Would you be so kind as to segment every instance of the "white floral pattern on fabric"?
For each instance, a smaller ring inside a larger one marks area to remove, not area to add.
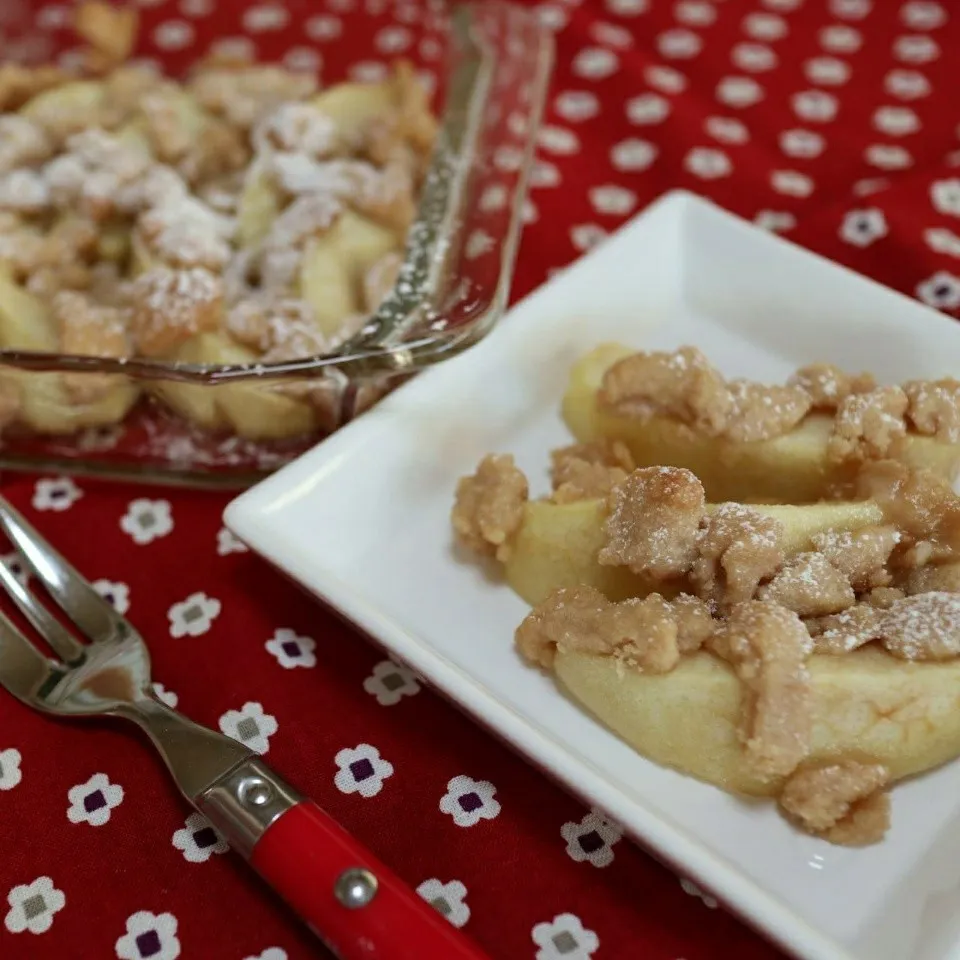
[[[779,60],[775,52],[769,47],[761,43],[738,43],[731,52],[731,60],[735,66],[748,72],[765,72],[773,69],[778,65]]]
[[[801,197],[807,197],[814,191],[815,185],[811,177],[801,172],[793,170],[776,170],[771,173],[770,183],[773,189],[777,192],[788,196]]]
[[[648,169],[656,160],[658,153],[657,147],[648,141],[636,138],[629,138],[614,145],[611,149],[610,156],[612,165],[617,169],[623,172],[636,172]]]
[[[287,24],[290,16],[288,8],[281,3],[267,3],[257,6],[251,6],[244,12],[243,19],[244,29],[251,33],[274,31],[282,30]]]
[[[804,65],[805,75],[810,82],[824,85],[837,86],[845,84],[850,78],[852,71],[848,63],[833,57],[815,57],[806,61]]]
[[[825,138],[820,134],[813,131],[798,128],[784,131],[780,134],[779,141],[781,150],[787,155],[795,158],[808,159],[817,157],[824,151],[826,144]]]
[[[91,583],[94,589],[102,597],[121,615],[125,615],[130,610],[130,593],[128,585],[121,582],[99,579]]]
[[[155,28],[152,35],[155,45],[161,50],[172,52],[184,50],[192,44],[195,38],[195,30],[189,22],[182,20],[171,20],[158,24]]]
[[[455,927],[462,928],[470,918],[470,909],[465,900],[467,890],[464,884],[458,880],[452,880],[444,884],[438,878],[432,878],[420,883],[416,889],[417,894],[437,910]]]
[[[396,705],[403,697],[416,695],[421,688],[415,674],[407,667],[388,659],[376,664],[371,675],[363,680],[363,687],[366,692],[376,698],[379,704],[386,706]]]
[[[219,718],[218,724],[221,731],[226,735],[242,743],[259,754],[266,754],[269,749],[269,739],[278,731],[278,724],[275,717],[266,713],[260,702],[246,702],[241,709],[228,711]]]
[[[173,604],[169,609],[167,614],[170,625],[170,635],[175,638],[187,636],[196,637],[209,631],[214,621],[221,611],[221,602],[215,598],[209,597],[204,592],[195,592],[182,601]]]
[[[764,95],[763,87],[755,80],[749,77],[737,76],[732,76],[721,79],[716,88],[715,95],[719,101],[729,106],[737,108],[743,108],[751,106],[763,99]]]
[[[229,849],[229,845],[223,837],[202,814],[195,812],[188,816],[183,827],[175,831],[171,839],[172,846],[181,852],[185,860],[192,863],[205,863],[215,854],[225,854]]]
[[[946,228],[929,228],[924,233],[924,238],[929,247],[937,253],[960,257],[960,236]]]
[[[496,787],[488,781],[477,781],[465,775],[459,775],[448,781],[447,790],[439,804],[440,811],[451,816],[456,825],[462,827],[473,827],[482,820],[493,820],[499,815],[502,805],[495,799]]]
[[[37,511],[45,511],[62,512],[67,510],[82,497],[83,493],[73,480],[67,477],[43,478],[36,481],[31,504]]]
[[[856,52],[862,45],[862,36],[857,29],[847,25],[839,24],[825,27],[818,33],[821,46],[827,51],[833,53],[842,53],[847,54]]]
[[[648,92],[628,100],[626,104],[626,114],[630,123],[637,125],[646,125],[662,123],[670,114],[670,102],[658,93]]]
[[[588,91],[563,91],[554,99],[554,109],[561,118],[572,123],[583,122],[596,116],[600,111],[600,101],[596,95]]]
[[[67,795],[69,804],[67,811],[67,817],[70,822],[76,824],[84,823],[97,827],[102,826],[109,822],[113,810],[121,804],[124,798],[124,791],[122,786],[112,783],[104,772],[92,775],[85,783],[76,785],[70,788]]]
[[[590,30],[591,35],[597,42],[621,49],[627,49],[633,46],[633,35],[628,29],[608,22],[599,21],[592,24]]]
[[[953,178],[951,179],[934,181],[930,188],[930,196],[934,209],[941,214],[956,216],[960,216],[960,179]]]
[[[538,948],[535,956],[537,960],[590,960],[599,947],[599,937],[591,930],[584,928],[581,920],[575,914],[564,913],[554,917],[552,921],[539,923],[531,930],[531,938]]]
[[[611,184],[593,187],[589,190],[588,195],[591,204],[596,212],[603,215],[624,216],[632,212],[637,204],[637,195],[627,188]]]
[[[679,878],[680,885],[684,892],[701,900],[708,909],[716,909],[718,906],[718,901],[710,895],[704,892],[689,880],[685,878]]]
[[[466,241],[464,253],[467,259],[476,259],[486,254],[494,247],[495,243],[494,239],[484,230],[477,228],[472,231]]]
[[[22,782],[22,773],[21,769],[22,757],[21,752],[12,747],[0,750],[0,791],[8,791],[13,789]]]
[[[157,699],[172,709],[176,709],[179,701],[178,695],[173,691],[168,689],[162,684],[154,682],[152,685],[153,692]]]
[[[913,110],[904,106],[882,106],[875,111],[873,117],[873,125],[877,130],[890,136],[903,136],[915,133],[919,130],[921,126],[919,118]]]
[[[901,20],[909,28],[922,31],[935,29],[946,23],[948,18],[946,11],[942,5],[932,0],[911,0],[911,2],[905,3],[900,11]]]
[[[142,545],[148,544],[161,537],[168,535],[174,528],[174,524],[170,502],[165,500],[152,500],[140,498],[131,502],[120,522],[121,529],[132,537],[135,543]]]
[[[394,765],[381,757],[378,749],[370,744],[362,743],[353,748],[343,748],[334,757],[338,770],[334,777],[334,783],[338,790],[345,794],[359,793],[363,798],[369,798],[379,794],[383,787],[384,781],[394,774]]]
[[[845,215],[839,231],[839,236],[846,242],[858,247],[866,247],[888,234],[888,226],[883,211],[877,207],[872,208],[852,210]]]
[[[678,70],[670,66],[653,64],[644,70],[644,78],[650,86],[662,92],[675,95],[683,92],[687,86],[687,77]]]
[[[743,122],[735,118],[715,116],[709,116],[704,122],[704,131],[721,143],[737,145],[747,143],[750,138],[749,130]]]
[[[569,16],[564,8],[550,4],[542,4],[536,8],[535,12],[541,25],[556,32],[564,29],[569,24]]]
[[[636,16],[646,12],[649,8],[649,0],[606,0],[606,7],[610,13],[622,16]]]
[[[604,241],[608,235],[607,231],[595,224],[578,224],[570,228],[571,241],[576,249],[585,252],[595,247]]]
[[[833,15],[842,19],[855,20],[860,20],[867,16],[872,10],[872,0],[830,0],[829,10]]]
[[[292,630],[288,628],[278,628],[265,645],[267,651],[276,658],[281,667],[288,669],[292,669],[300,667],[311,668],[316,665],[316,657],[314,651],[317,644],[313,639],[305,636],[299,636]]]
[[[215,0],[180,0],[179,9],[183,15],[197,18],[207,16],[212,13],[215,8]]]
[[[602,47],[589,47],[583,49],[574,57],[571,67],[574,75],[587,79],[603,79],[615,73],[619,67],[619,57],[612,51]]]
[[[663,32],[656,37],[656,48],[662,56],[669,59],[689,59],[697,56],[701,51],[703,42],[699,35],[685,28],[674,28]]]
[[[342,35],[343,27],[342,22],[338,17],[327,15],[320,15],[309,18],[305,26],[305,32],[310,39],[322,42],[338,38]]]
[[[867,147],[864,153],[864,159],[871,165],[883,170],[894,170],[905,169],[913,164],[913,157],[904,147],[891,144],[875,144]]]
[[[890,185],[888,179],[881,177],[875,178],[866,178],[855,182],[852,191],[856,196],[867,196],[881,191],[885,189]]]
[[[940,54],[939,46],[931,36],[921,35],[905,35],[897,38],[894,43],[893,50],[894,56],[899,60],[906,63],[917,64],[928,63],[938,58]]]
[[[269,947],[259,954],[255,956],[250,956],[243,959],[245,960],[288,960],[288,955],[285,950],[279,947]]]
[[[754,12],[744,17],[741,25],[744,32],[755,39],[765,41],[776,41],[786,36],[788,32],[787,22],[781,17],[771,13]]]
[[[561,181],[560,172],[554,164],[547,161],[540,160],[535,163],[531,173],[531,188],[548,188],[558,186]],[[484,209],[495,210],[502,209],[506,204],[506,188],[499,184],[488,186],[481,200]],[[495,191],[496,201],[489,199]]]
[[[607,818],[598,810],[594,808],[584,815],[579,823],[571,822],[564,823],[560,831],[561,835],[566,842],[566,854],[576,862],[588,862],[599,869],[611,864],[614,859],[613,845],[623,838],[623,828]]]
[[[181,946],[177,936],[178,923],[176,917],[169,913],[154,914],[148,911],[139,911],[126,918],[126,933],[116,941],[115,952],[118,960],[177,960],[181,953]]]
[[[41,934],[47,932],[52,926],[55,914],[65,907],[66,899],[64,893],[55,887],[51,878],[47,876],[40,876],[30,883],[15,886],[8,892],[7,899],[10,908],[5,917],[4,924],[8,931],[15,934],[26,932]]]
[[[538,133],[538,143],[544,150],[557,155],[571,155],[577,153],[580,149],[580,144],[576,134],[566,128],[550,125],[546,125],[541,127]]]
[[[960,306],[960,278],[946,271],[939,271],[917,285],[916,293],[920,300],[932,307],[945,310],[953,310]]]
[[[703,0],[679,0],[674,7],[674,15],[678,22],[684,23],[690,26],[709,26],[715,22],[717,15],[716,9],[710,3]]]
[[[19,583],[25,586],[28,584],[30,575],[19,554],[14,551],[0,556],[0,560]]]
[[[684,160],[685,169],[692,174],[702,179],[715,179],[730,175],[733,167],[728,155],[721,150],[713,148],[695,147],[688,152]]]
[[[884,80],[884,87],[887,93],[903,100],[914,100],[928,96],[932,89],[929,81],[923,74],[917,71],[901,69],[894,69],[887,73]]]
[[[785,211],[761,210],[754,216],[754,223],[763,229],[778,233],[787,231],[796,227],[796,218],[792,213]]]
[[[794,111],[800,119],[810,122],[831,122],[836,116],[839,109],[839,102],[833,94],[818,90],[807,90],[794,94],[791,100]]]

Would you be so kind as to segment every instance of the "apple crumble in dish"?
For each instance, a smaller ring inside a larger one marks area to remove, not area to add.
[[[516,649],[529,664],[550,672],[574,699],[646,757],[737,794],[773,798],[792,825],[833,843],[857,846],[878,842],[890,824],[889,785],[960,756],[960,498],[951,487],[960,458],[960,381],[948,379],[879,386],[868,373],[851,374],[826,364],[809,365],[775,387],[723,377],[693,346],[662,354],[605,344],[576,364],[563,400],[563,416],[576,442],[551,453],[552,492],[531,500],[527,478],[508,454],[490,454],[457,487],[451,522],[459,544],[502,565],[506,581],[532,608],[515,632]]]

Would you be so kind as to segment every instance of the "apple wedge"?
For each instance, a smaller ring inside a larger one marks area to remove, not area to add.
[[[604,529],[605,509],[603,501],[590,499],[561,505],[545,500],[526,503],[522,523],[505,566],[505,576],[509,585],[528,603],[535,606],[557,588],[591,585],[615,601],[643,595],[654,589],[664,592],[664,584],[656,585],[624,567],[601,566],[596,557],[605,541]],[[784,531],[783,546],[788,555],[813,548],[812,536],[829,531],[852,531],[886,522],[879,505],[872,501],[846,502],[837,501],[806,505],[756,505],[755,510],[780,521]]]
[[[604,438],[621,440],[628,446],[637,466],[663,465],[688,468],[700,478],[709,499],[717,501],[810,503],[830,494],[830,489],[849,479],[849,468],[827,460],[827,442],[834,426],[831,416],[811,414],[793,432],[766,441],[743,442],[705,436],[673,418],[653,417],[645,420],[611,414],[601,409],[596,396],[608,367],[636,351],[619,344],[604,344],[584,356],[573,368],[562,403],[563,420],[578,441],[585,442]],[[960,458],[960,446],[942,443],[931,437],[910,435],[902,459],[913,467],[921,467],[953,481]]]

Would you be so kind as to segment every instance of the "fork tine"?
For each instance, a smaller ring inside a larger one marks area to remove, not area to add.
[[[32,526],[4,497],[0,496],[0,529],[6,535],[32,572],[43,584],[51,596],[83,633],[93,640],[106,641],[132,635],[132,628],[114,609]]]
[[[36,597],[18,580],[5,562],[0,561],[0,582],[20,610],[55,652],[70,666],[75,665],[83,660],[85,656],[84,648],[70,632],[66,630]]]
[[[41,706],[44,689],[60,666],[44,656],[2,611],[0,611],[0,684],[14,696],[31,706]]]

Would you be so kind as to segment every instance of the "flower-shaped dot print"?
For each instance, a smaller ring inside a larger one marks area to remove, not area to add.
[[[913,163],[913,157],[907,149],[901,146],[893,144],[875,144],[867,147],[864,153],[864,158],[869,164],[882,170],[898,170],[910,167]]]
[[[67,510],[82,497],[83,493],[71,478],[64,477],[56,478],[41,478],[36,482],[32,499],[32,506],[39,511],[45,511],[62,512]]]
[[[493,820],[500,814],[501,805],[495,798],[496,788],[488,781],[477,781],[465,775],[460,775],[453,778],[448,782],[446,791],[439,804],[440,811],[451,816],[456,825],[464,828],[476,826],[481,820]]]
[[[858,247],[866,247],[887,235],[888,227],[883,211],[877,208],[851,210],[846,214],[840,226],[839,235],[844,241]]]
[[[112,811],[121,804],[124,798],[124,791],[122,786],[112,783],[106,774],[98,773],[92,776],[84,783],[73,786],[67,791],[68,802],[67,817],[70,822],[76,824],[84,823],[97,827],[105,825],[111,819]]]
[[[764,91],[761,85],[755,80],[749,77],[731,76],[722,79],[718,84],[716,90],[716,96],[719,101],[731,107],[744,108],[754,105],[764,98]]]
[[[914,100],[928,96],[931,92],[931,84],[924,74],[917,71],[901,69],[895,69],[888,72],[884,79],[884,89],[891,95],[903,100]]]
[[[122,615],[126,614],[130,608],[130,591],[128,585],[120,582],[103,579],[98,579],[91,584],[98,594],[110,603],[117,612]]]
[[[559,31],[564,29],[570,20],[567,11],[563,8],[559,6],[551,4],[543,4],[536,8],[536,15],[541,25],[553,31]]]
[[[684,160],[684,168],[692,174],[702,179],[715,179],[730,175],[733,167],[728,155],[719,149],[702,147],[696,147],[689,151]]]
[[[316,73],[322,68],[322,57],[318,51],[310,47],[297,46],[289,49],[282,58],[283,65],[290,70],[302,73]]]
[[[873,4],[873,0],[830,0],[829,7],[831,13],[838,18],[849,20],[861,20],[871,12]]]
[[[600,101],[596,95],[588,91],[563,91],[555,97],[554,108],[560,117],[572,123],[581,122],[592,118],[600,112]]]
[[[288,669],[293,669],[299,667],[310,668],[316,665],[316,657],[314,651],[317,644],[313,639],[305,636],[299,636],[292,630],[288,628],[279,628],[265,644],[266,650],[276,658],[281,667]]]
[[[837,24],[825,27],[820,31],[819,36],[820,43],[824,50],[833,53],[853,53],[860,49],[863,41],[860,31],[848,25]]]
[[[644,77],[648,85],[662,92],[675,95],[685,91],[688,82],[686,76],[674,67],[654,64],[645,68]]]
[[[816,157],[823,153],[826,145],[825,137],[816,132],[798,128],[784,131],[780,134],[779,141],[780,147],[785,155],[796,158],[807,159]]]
[[[589,47],[580,51],[574,58],[572,64],[572,70],[575,75],[587,79],[602,79],[610,76],[616,72],[619,67],[619,59],[616,53],[603,47]]]
[[[266,754],[269,749],[269,739],[278,731],[278,724],[274,716],[266,713],[259,702],[246,702],[241,709],[228,711],[219,718],[218,724],[221,731],[226,735],[242,743],[259,754]]]
[[[467,259],[477,259],[483,256],[495,247],[495,241],[493,237],[484,230],[477,228],[470,233],[465,244],[464,254]]]
[[[560,831],[561,835],[566,842],[566,852],[575,862],[588,862],[595,867],[602,868],[610,865],[614,859],[613,846],[623,837],[623,830],[619,825],[608,819],[598,810],[592,809],[578,823],[570,822],[564,823]]]
[[[266,3],[246,8],[243,17],[243,25],[245,30],[251,33],[255,33],[281,30],[287,25],[290,15],[288,8],[282,3]]]
[[[142,545],[148,544],[161,537],[168,535],[174,528],[170,502],[165,500],[150,500],[141,498],[131,502],[120,522],[121,529],[133,539],[135,543]]]
[[[837,86],[845,84],[851,76],[851,68],[846,62],[833,57],[815,57],[806,61],[804,65],[805,76],[812,83],[828,86]]]
[[[218,38],[211,44],[210,51],[213,55],[229,60],[246,61],[252,61],[256,59],[257,49],[251,38],[242,36],[228,36]]]
[[[701,900],[708,909],[716,909],[718,905],[717,899],[705,893],[688,879],[684,878],[679,878],[680,885],[685,893]]]
[[[678,22],[691,26],[699,27],[708,26],[715,22],[717,16],[717,12],[714,6],[705,0],[680,0],[674,6],[674,15]]]
[[[185,16],[197,18],[207,16],[212,13],[215,8],[215,0],[180,0],[179,7],[180,12]]]
[[[633,35],[628,29],[612,23],[598,21],[591,25],[590,32],[593,39],[599,43],[621,49],[629,49],[633,44]]]
[[[337,16],[323,15],[312,17],[306,21],[305,28],[306,35],[311,39],[322,42],[339,38],[343,31],[342,21]]]
[[[904,63],[917,64],[924,64],[936,60],[940,54],[940,47],[932,37],[922,34],[917,35],[905,35],[897,38],[894,43],[893,48],[894,57]]]
[[[169,20],[159,24],[154,28],[152,36],[155,45],[161,50],[172,52],[183,50],[189,47],[195,39],[195,31],[193,26],[185,20]]]
[[[889,186],[889,180],[881,176],[876,178],[866,178],[856,181],[853,185],[852,192],[858,196],[867,196],[881,191],[885,189]]]
[[[162,684],[154,682],[152,685],[153,692],[159,701],[172,709],[176,709],[179,701],[178,695],[173,691],[168,689]]]
[[[762,0],[763,5],[769,9],[780,12],[790,12],[800,7],[804,0]]]
[[[21,769],[22,757],[21,753],[15,748],[0,749],[0,791],[10,791],[22,782],[22,773]]]
[[[646,170],[654,163],[658,154],[657,147],[651,142],[637,138],[629,138],[616,144],[611,148],[610,157],[612,165],[617,169],[623,172],[634,172]]]
[[[285,950],[279,947],[269,947],[257,955],[245,957],[244,960],[288,960],[288,955]]]
[[[375,35],[374,42],[377,51],[387,55],[394,55],[407,50],[411,47],[413,40],[413,34],[408,28],[400,26],[390,26],[382,29]]]
[[[950,179],[934,181],[930,188],[930,196],[933,207],[938,213],[954,216],[960,216],[960,179],[952,178]]]
[[[595,186],[590,189],[588,195],[592,206],[598,214],[614,216],[625,216],[633,211],[637,204],[637,197],[635,193],[627,188],[612,184]]]
[[[385,80],[389,72],[387,65],[385,63],[377,61],[360,61],[352,65],[348,71],[350,79],[362,83],[378,83]]]
[[[656,39],[656,46],[659,53],[664,57],[670,59],[689,59],[697,56],[702,49],[703,41],[699,35],[690,30],[682,28],[673,28],[658,35]]]
[[[929,247],[935,252],[960,258],[960,236],[947,228],[929,228],[924,233],[924,238]]]
[[[900,137],[915,133],[920,129],[921,125],[919,118],[913,110],[905,106],[881,106],[874,112],[872,120],[873,125],[877,130],[890,136]]]
[[[223,527],[218,531],[217,538],[217,555],[224,556],[235,553],[244,553],[248,552],[248,547],[227,528]]]
[[[580,149],[580,144],[576,134],[566,128],[555,126],[547,125],[540,128],[538,135],[538,141],[541,147],[548,152],[559,155],[571,155],[577,153]]]
[[[523,162],[524,158],[524,153],[521,148],[507,144],[498,148],[494,154],[494,166],[498,169],[505,172],[513,172],[519,169]]]
[[[781,39],[788,34],[788,23],[781,17],[771,13],[754,12],[743,18],[742,25],[743,32],[755,39],[765,41],[773,41]]]
[[[374,697],[381,706],[393,706],[400,702],[403,697],[416,695],[422,689],[413,672],[405,666],[388,659],[376,664],[371,675],[364,680],[363,687],[366,692]]]
[[[597,246],[607,238],[608,232],[597,224],[587,223],[574,225],[570,229],[570,238],[575,249],[585,252]]]
[[[748,142],[750,138],[749,130],[743,122],[735,118],[716,116],[709,116],[704,122],[704,131],[721,143],[738,145]]]
[[[636,16],[646,12],[649,8],[650,0],[605,0],[605,4],[608,11],[613,14],[626,17]]]
[[[508,192],[505,186],[501,184],[490,184],[484,190],[479,200],[479,206],[482,211],[487,212],[493,212],[504,209],[506,207],[508,196]],[[534,175],[537,164],[534,169],[531,175],[531,187],[547,185],[551,184],[538,184],[534,182]]]
[[[656,93],[648,92],[627,101],[625,107],[628,120],[634,125],[646,125],[662,123],[670,114],[670,102],[664,97]]]
[[[839,102],[833,94],[818,90],[808,90],[795,93],[791,99],[793,110],[800,119],[810,122],[829,122],[835,118],[839,109]]]
[[[922,31],[935,29],[946,23],[948,18],[944,6],[933,0],[912,0],[901,7],[900,14],[902,22],[909,28]]]
[[[168,610],[169,630],[171,636],[177,638],[186,636],[197,637],[209,631],[214,621],[221,611],[221,602],[201,592],[195,592],[182,601],[173,604]]]
[[[139,911],[126,918],[126,933],[116,941],[115,948],[117,960],[177,960],[181,953],[181,947],[177,935],[178,922],[175,916],[169,913],[154,914],[148,911]]]
[[[814,191],[815,185],[811,177],[801,172],[793,170],[777,170],[772,172],[770,180],[772,188],[777,192],[788,196],[801,197],[807,197]]]
[[[9,910],[6,914],[4,922],[7,930],[15,934],[26,932],[33,934],[43,934],[51,928],[56,913],[65,907],[66,899],[64,893],[55,887],[51,878],[47,876],[40,876],[30,883],[18,885],[12,888],[7,895]]]
[[[787,211],[764,210],[758,211],[754,218],[754,223],[758,226],[771,232],[780,233],[788,231],[792,229],[796,226],[796,219],[794,215]]]
[[[561,180],[561,175],[556,165],[547,161],[540,160],[535,163],[531,173],[531,186],[537,188],[547,188],[559,186]],[[506,200],[506,188],[501,185],[490,185],[481,199],[481,204],[488,204],[487,209],[502,209]],[[498,202],[489,205],[490,201],[486,199],[489,194],[494,191],[495,186],[497,189]]]
[[[916,289],[917,297],[929,306],[944,310],[953,310],[960,306],[960,278],[946,271],[938,271],[918,285]]]
[[[739,43],[731,50],[731,60],[736,67],[747,72],[764,72],[774,69],[778,63],[778,57],[770,47],[757,43]]]
[[[338,790],[346,794],[358,793],[365,798],[370,798],[381,792],[384,783],[394,772],[393,765],[381,757],[378,749],[370,744],[362,743],[355,747],[341,749],[334,757],[338,770],[334,777],[334,783]]]
[[[465,885],[457,879],[444,883],[435,877],[421,883],[416,889],[417,894],[441,913],[454,927],[461,928],[468,922],[470,915],[470,909],[465,900],[467,892]]]
[[[592,930],[586,929],[577,915],[564,913],[555,917],[552,921],[539,923],[532,928],[531,937],[538,948],[535,956],[537,960],[590,960],[599,947],[599,938]]]
[[[172,845],[181,852],[185,860],[192,863],[204,863],[215,854],[223,854],[229,850],[229,846],[222,836],[202,814],[194,812],[188,816],[183,827],[175,831],[171,839]]]

